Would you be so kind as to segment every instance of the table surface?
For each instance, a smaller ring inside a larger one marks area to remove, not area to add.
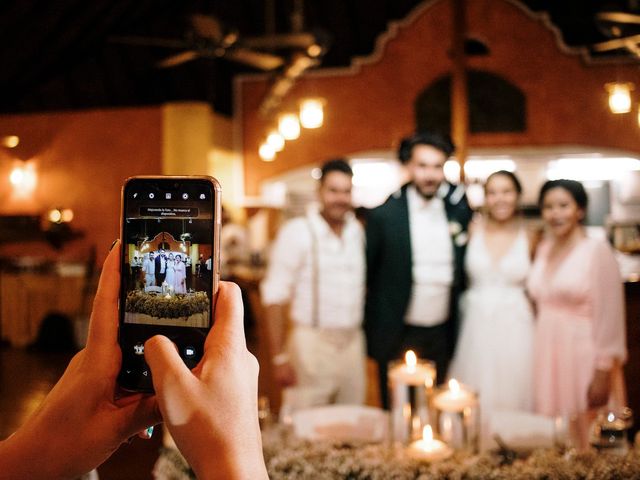
[[[8,341],[12,346],[23,347],[32,343],[36,337],[42,321],[48,313],[57,313],[73,317],[77,315],[82,311],[83,291],[86,279],[82,276],[62,276],[54,272],[46,273],[20,272],[18,273],[0,272],[0,332],[3,340]]]

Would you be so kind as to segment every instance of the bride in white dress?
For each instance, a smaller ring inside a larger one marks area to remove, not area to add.
[[[528,235],[517,213],[521,187],[519,181],[511,172],[501,171],[492,174],[487,180],[485,187],[486,218],[474,226],[467,249],[465,264],[470,286],[461,299],[460,307],[462,322],[455,355],[448,375],[478,390],[484,419],[489,420],[492,410],[531,411],[533,407],[532,381],[533,313],[530,303],[525,293],[525,283],[530,267],[530,251]]]

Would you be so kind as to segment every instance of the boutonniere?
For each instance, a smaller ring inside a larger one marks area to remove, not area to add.
[[[449,229],[449,233],[452,238],[455,245],[461,247],[465,245],[468,241],[468,236],[467,232],[463,230],[463,228],[461,224],[455,221],[450,221],[448,224]]]
[[[449,229],[449,233],[450,235],[455,237],[456,236],[462,232],[462,225],[459,223],[455,221],[450,221],[448,224]]]

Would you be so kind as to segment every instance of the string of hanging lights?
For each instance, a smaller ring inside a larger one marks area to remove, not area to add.
[[[300,137],[302,129],[314,129],[322,127],[324,123],[324,107],[325,101],[321,98],[307,98],[300,101],[298,113],[290,112],[284,112],[279,115],[277,119],[277,126],[271,129],[262,143],[259,148],[259,156],[264,161],[271,161],[275,160],[276,154],[283,150],[287,141],[293,141]]]

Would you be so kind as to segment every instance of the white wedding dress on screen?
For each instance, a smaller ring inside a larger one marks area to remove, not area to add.
[[[515,240],[501,258],[494,260],[487,249],[484,230],[481,226],[475,231],[470,240],[466,255],[465,266],[470,285],[461,298],[461,325],[455,355],[449,370],[449,378],[454,378],[478,390],[483,414],[488,419],[492,411],[501,410],[531,411],[533,407],[532,381],[533,355],[533,312],[525,293],[525,283],[530,267],[530,258],[527,235],[524,229],[519,230]]]

